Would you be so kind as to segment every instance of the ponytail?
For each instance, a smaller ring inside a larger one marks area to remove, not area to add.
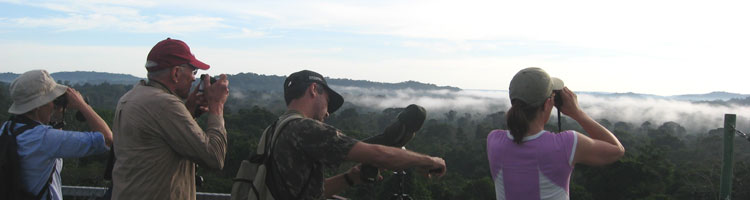
[[[539,106],[530,106],[524,102],[519,100],[512,100],[511,107],[508,111],[506,115],[506,122],[511,135],[513,136],[513,142],[518,144],[522,144],[524,136],[529,129],[530,122],[537,116],[539,110],[542,108],[543,104]]]

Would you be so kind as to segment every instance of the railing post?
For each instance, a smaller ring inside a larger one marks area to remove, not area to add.
[[[735,114],[725,114],[724,127],[724,134],[723,138],[724,144],[723,164],[721,178],[720,183],[720,199],[725,200],[730,200],[731,198],[732,185],[733,163],[733,148],[735,132],[736,116]]]

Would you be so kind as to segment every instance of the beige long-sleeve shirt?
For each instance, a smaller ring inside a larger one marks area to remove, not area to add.
[[[112,172],[113,180],[113,199],[136,199],[140,200],[151,199],[181,199],[194,200],[196,196],[195,173],[195,162],[202,167],[217,169],[223,168],[227,145],[227,139],[223,116],[208,114],[205,132],[201,129],[188,111],[183,101],[171,91],[155,81],[148,83],[142,81],[120,99],[118,103],[113,124],[114,146],[116,161]]]

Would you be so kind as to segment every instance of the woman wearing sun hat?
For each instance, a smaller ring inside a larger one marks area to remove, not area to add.
[[[539,68],[527,68],[518,72],[511,81],[509,91],[511,106],[506,115],[508,130],[494,130],[487,136],[487,150],[491,173],[495,188],[497,199],[569,199],[569,187],[570,177],[575,164],[580,163],[588,165],[604,165],[614,162],[624,155],[624,148],[612,133],[584,113],[578,105],[577,96],[563,84],[562,80],[550,76],[543,70]],[[570,130],[559,133],[553,133],[543,129],[550,117],[552,109],[555,105],[554,95],[561,95],[563,103],[558,109],[564,114],[572,118],[587,132],[589,136]]]
[[[46,70],[34,70],[23,73],[10,84],[10,95],[13,102],[8,111],[13,116],[0,127],[2,134],[10,134],[15,135],[20,168],[21,189],[37,199],[62,199],[60,173],[63,162],[62,158],[74,158],[103,153],[107,152],[112,141],[112,133],[108,126],[83,99],[79,92],[66,86],[57,84]],[[48,125],[53,114],[61,112],[62,108],[52,102],[66,93],[67,107],[80,111],[85,118],[92,132],[67,131],[54,128]]]

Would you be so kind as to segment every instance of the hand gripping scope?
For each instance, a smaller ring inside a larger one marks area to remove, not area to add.
[[[396,121],[391,124],[384,130],[382,134],[376,135],[363,140],[361,141],[370,144],[376,144],[400,148],[407,144],[415,135],[417,131],[421,128],[426,118],[426,112],[424,108],[415,104],[411,104],[402,111],[399,114]],[[371,165],[363,164],[361,167],[361,171],[360,176],[362,181],[371,183],[376,181],[379,172],[377,168]]]

